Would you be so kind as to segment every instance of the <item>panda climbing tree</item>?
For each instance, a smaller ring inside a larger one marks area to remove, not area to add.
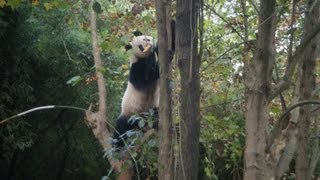
[[[139,127],[137,119],[131,117],[136,114],[139,114],[143,112],[151,112],[151,116],[155,117],[158,115],[157,110],[159,106],[159,98],[160,94],[159,87],[159,66],[157,53],[157,45],[151,36],[144,35],[140,32],[136,31],[132,40],[129,44],[125,46],[125,50],[132,50],[132,55],[130,58],[130,70],[128,83],[124,95],[122,99],[120,116],[118,117],[112,143],[115,146],[122,146],[125,144],[124,141],[127,137],[127,132],[132,129]],[[173,56],[174,49],[173,47],[172,50],[169,50],[170,58],[171,60]],[[172,32],[174,32],[174,21],[172,24]],[[172,33],[173,40],[175,37],[174,33]],[[155,128],[157,123],[156,122],[154,126]],[[174,40],[173,42],[173,46],[174,48]]]

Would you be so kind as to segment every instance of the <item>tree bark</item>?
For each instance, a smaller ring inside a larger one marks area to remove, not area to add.
[[[158,31],[158,52],[160,67],[160,104],[159,102],[160,109],[159,114],[160,118],[159,125],[159,144],[158,167],[158,180],[172,180],[174,177],[174,165],[173,142],[172,120],[171,97],[171,90],[170,86],[171,72],[170,60],[168,54],[168,47],[170,47],[169,38],[171,36],[167,36],[172,32],[167,32],[168,23],[170,26],[170,21],[168,21],[168,8],[171,2],[167,0],[157,0],[156,3],[157,27]]]
[[[303,180],[307,179],[309,172],[309,160],[308,156],[309,144],[310,114],[311,116],[310,106],[304,106],[300,108],[298,127],[298,134],[296,168],[296,180]],[[318,34],[306,48],[303,54],[302,59],[302,76],[300,84],[300,100],[307,100],[311,98],[311,94],[315,86],[315,78],[314,74],[315,68],[315,61],[317,57],[316,48],[320,41],[320,37]],[[305,38],[309,32],[310,32],[314,29],[316,24],[320,22],[319,20],[320,12],[320,2],[313,0],[308,0],[308,10],[306,16],[305,24],[304,33],[303,37]]]
[[[246,112],[246,137],[245,156],[244,179],[247,180],[261,180],[270,178],[266,162],[266,148],[267,132],[269,117],[268,113],[269,111],[268,106],[271,81],[272,66],[274,62],[274,50],[275,22],[275,0],[260,0],[259,22],[258,37],[256,51],[253,61],[250,65],[248,74],[247,74],[245,83],[247,92],[248,92]]]
[[[200,125],[199,118],[200,81],[199,74],[200,59],[197,55],[197,46],[198,42],[197,31],[197,24],[199,1],[197,0],[177,0],[176,19],[176,54],[180,71],[181,85],[180,100],[181,104],[180,109],[180,133],[179,162],[177,175],[177,179],[190,180],[198,179],[198,169],[199,147],[199,129]]]

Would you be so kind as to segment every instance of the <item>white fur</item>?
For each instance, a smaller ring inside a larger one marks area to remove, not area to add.
[[[133,55],[130,59],[130,65],[136,62],[137,62],[137,58],[143,58],[149,56],[152,52],[153,54],[153,48],[152,48],[148,51],[147,52],[143,52],[139,49],[139,45],[143,45],[141,46],[146,47],[147,45],[151,45],[151,47],[155,47],[154,46],[153,38],[150,36],[141,35],[141,36],[134,37],[131,43]]]
[[[157,81],[154,88],[144,91],[138,91],[129,81],[127,87],[122,100],[121,108],[122,110],[121,115],[123,115],[130,116],[134,114],[143,112],[147,112],[150,108],[159,107],[159,100],[160,96],[159,87],[159,80],[157,80]]]

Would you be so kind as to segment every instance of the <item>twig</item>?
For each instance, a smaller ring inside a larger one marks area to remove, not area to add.
[[[15,115],[7,118],[1,121],[0,120],[0,124],[2,124],[16,118],[30,113],[36,111],[50,109],[55,109],[53,108],[59,109],[57,108],[64,109],[70,109],[77,110],[85,112],[88,110],[82,108],[73,106],[57,105],[48,105],[46,106],[41,106],[34,108],[28,110]]]
[[[224,52],[211,62],[209,64],[208,63],[206,67],[202,68],[201,72],[202,71],[203,72],[204,71],[221,58],[232,50],[236,47],[237,47],[245,43],[249,43],[247,42],[241,42],[233,46]]]
[[[223,21],[227,24],[229,24],[232,30],[245,42],[246,42],[245,38],[243,37],[242,36],[234,27],[235,26],[231,25],[229,21],[227,20],[217,12],[214,10],[215,9],[208,6],[206,7],[210,10],[215,14]]]
[[[74,61],[73,60],[71,57],[69,52],[67,48],[64,40],[63,39],[63,44],[68,57],[70,61]]]

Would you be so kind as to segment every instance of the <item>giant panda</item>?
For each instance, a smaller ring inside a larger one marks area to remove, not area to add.
[[[141,113],[142,112],[146,112],[153,108],[158,108],[159,104],[159,67],[157,55],[157,48],[156,43],[151,36],[147,36],[138,31],[136,31],[132,40],[125,48],[127,51],[131,49],[132,50],[132,54],[130,58],[130,66],[129,79],[127,85],[121,104],[121,111],[120,115],[116,121],[115,132],[113,136],[113,145],[118,146],[123,146],[124,144],[123,139],[125,139],[125,136],[120,136],[133,128],[134,125],[127,122],[132,115]]]
[[[157,117],[157,109],[159,106],[160,91],[159,86],[159,80],[160,74],[159,74],[158,51],[157,43],[155,42],[151,36],[143,35],[140,31],[136,31],[132,40],[129,44],[125,46],[126,51],[132,50],[132,55],[130,58],[130,67],[129,78],[126,89],[124,95],[122,99],[121,107],[121,111],[120,115],[116,121],[116,125],[112,143],[115,146],[123,146],[124,144],[123,140],[127,139],[126,138],[125,133],[130,130],[137,126],[136,122],[128,122],[131,116],[135,114],[139,114],[143,112],[147,112],[151,109],[155,109],[151,115]],[[171,48],[168,48],[168,57],[170,61],[173,59],[173,55],[175,50],[175,22],[173,19],[171,22],[171,35],[172,41]],[[155,127],[158,125],[155,123]]]

